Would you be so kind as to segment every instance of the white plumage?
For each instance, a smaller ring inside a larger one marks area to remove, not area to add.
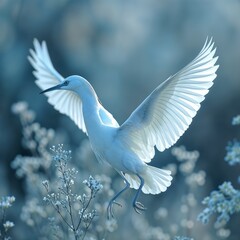
[[[204,99],[215,79],[217,67],[213,40],[206,41],[202,49],[195,59],[177,73],[170,77],[156,88],[138,107],[122,125],[120,126],[110,113],[99,103],[96,93],[88,81],[81,77],[75,75],[64,78],[55,70],[49,56],[45,41],[41,44],[36,40],[34,40],[34,46],[35,50],[30,50],[30,55],[29,60],[34,68],[34,74],[37,79],[36,83],[48,97],[48,102],[54,106],[58,111],[69,116],[76,124],[80,129],[88,135],[93,150],[96,156],[99,160],[108,162],[115,170],[119,172],[126,182],[126,187],[117,194],[110,202],[108,209],[108,216],[113,215],[112,209],[112,205],[120,194],[130,187],[137,189],[136,195],[133,201],[133,207],[138,213],[145,209],[141,203],[137,202],[138,195],[141,190],[145,193],[157,194],[164,191],[170,186],[172,178],[169,171],[147,165],[155,155],[155,146],[160,152],[172,146],[179,139],[189,126],[200,107],[200,104]],[[69,90],[67,91],[52,91],[54,90]]]

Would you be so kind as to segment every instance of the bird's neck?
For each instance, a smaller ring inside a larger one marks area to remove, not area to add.
[[[99,109],[100,103],[99,103],[97,95],[94,90],[90,84],[87,81],[85,86],[78,89],[76,89],[76,92],[80,97],[82,101],[82,108],[84,120],[87,130],[87,131],[90,136],[91,132],[97,131],[101,125],[101,120],[99,114]]]

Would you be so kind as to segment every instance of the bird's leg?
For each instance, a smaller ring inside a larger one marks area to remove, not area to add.
[[[147,210],[146,209],[142,203],[138,202],[137,201],[139,194],[142,189],[144,184],[144,180],[141,176],[137,174],[138,178],[139,176],[140,181],[140,185],[135,196],[133,200],[133,207],[135,211],[139,214],[141,214],[141,211]]]
[[[123,177],[125,181],[126,186],[111,199],[108,205],[107,210],[107,215],[109,220],[111,216],[113,218],[114,218],[113,209],[113,204],[115,204],[122,207],[123,206],[119,203],[115,201],[123,192],[127,190],[130,186],[129,182]]]

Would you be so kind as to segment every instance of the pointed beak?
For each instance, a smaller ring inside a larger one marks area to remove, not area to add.
[[[42,92],[39,93],[41,94],[55,90],[57,90],[62,89],[60,88],[64,85],[62,84],[57,85],[55,86],[42,91]]]

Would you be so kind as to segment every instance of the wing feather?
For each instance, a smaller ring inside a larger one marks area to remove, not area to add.
[[[216,77],[216,72],[218,68],[216,64],[218,57],[214,57],[216,50],[211,38],[209,42],[207,39],[202,49],[196,58],[176,74],[170,77],[153,91],[119,128],[118,137],[135,151],[142,160],[146,162],[150,162],[155,153],[154,146],[156,146],[159,151],[163,151],[173,145],[182,135],[186,131],[200,107],[200,103],[204,100],[206,95],[213,84],[213,81]]]
[[[30,55],[28,58],[30,62],[34,69],[33,73],[36,78],[35,83],[43,90],[51,87],[61,83],[65,80],[55,69],[49,56],[47,46],[45,40],[40,44],[38,40],[34,39],[34,50],[30,49]],[[82,103],[80,98],[74,92],[66,91],[54,91],[45,93],[48,98],[48,102],[53,105],[55,109],[64,114],[68,115],[83,132],[86,132],[86,129],[83,117],[82,108]]]

